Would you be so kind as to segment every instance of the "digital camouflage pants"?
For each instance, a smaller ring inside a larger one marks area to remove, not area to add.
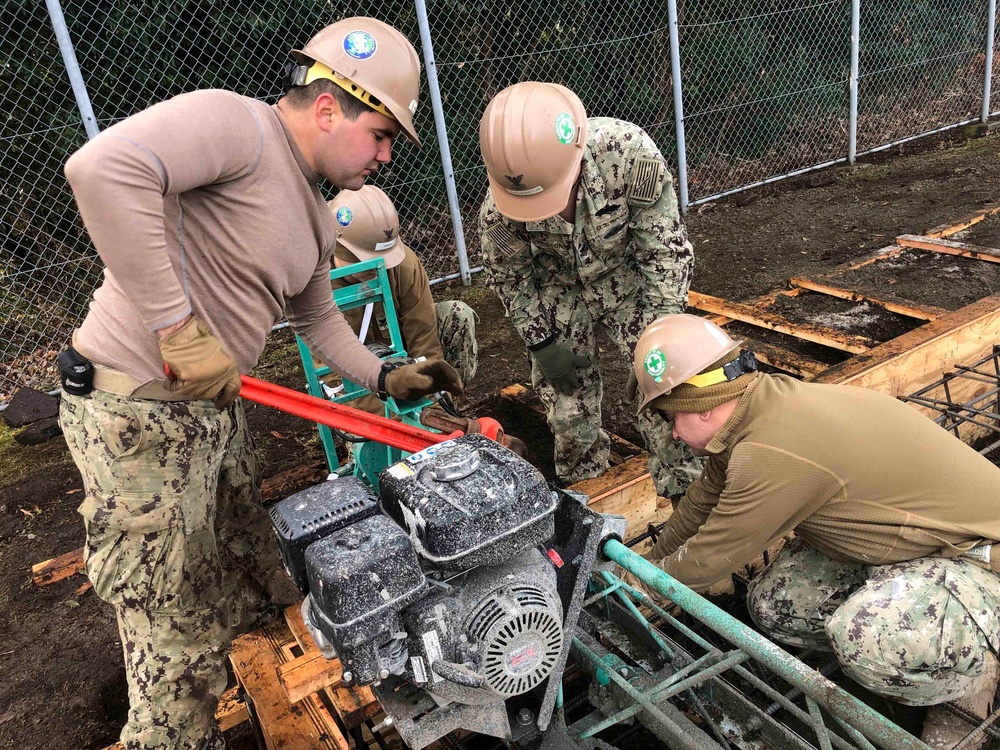
[[[225,748],[213,715],[227,681],[224,659],[233,636],[258,626],[266,615],[274,615],[267,590],[280,563],[269,519],[261,504],[258,464],[240,400],[220,413],[210,401],[166,402],[132,399],[95,390],[86,397],[63,395],[60,420],[70,451],[83,477],[86,497],[79,509],[86,525],[85,568],[98,596],[116,610],[125,659],[130,708],[121,739],[127,750],[173,748]]]
[[[477,316],[470,306],[460,301],[444,301],[435,303],[435,310],[438,329],[438,337],[443,349],[444,359],[458,371],[466,387],[474,377],[478,367],[478,349],[476,337],[476,328]]]
[[[595,316],[605,306],[581,293],[571,304],[571,309],[557,311],[561,329],[557,344],[589,359],[590,364],[576,369],[577,390],[566,396],[547,383],[539,365],[532,358],[532,385],[546,409],[548,425],[555,439],[554,459],[557,477],[565,485],[598,476],[608,468],[610,439],[602,424],[603,383],[599,367],[596,327],[601,325],[618,347],[618,352],[606,354],[625,362],[631,372],[634,347],[643,332],[660,314],[636,301],[640,291],[636,290],[616,307]],[[701,472],[704,461],[695,457],[683,442],[673,440],[672,425],[655,412],[645,411],[636,418],[636,425],[650,454],[649,467],[656,485],[657,494],[664,497],[679,497]],[[638,409],[638,401],[625,408]]]
[[[845,674],[871,691],[908,705],[932,705],[959,698],[982,670],[987,653],[1000,647],[1000,576],[968,560],[931,557],[889,565],[871,566],[835,561],[799,540],[794,540],[750,584],[747,607],[760,629],[774,638],[789,645],[835,652]]]

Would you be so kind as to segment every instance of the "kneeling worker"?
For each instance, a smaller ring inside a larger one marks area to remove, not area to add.
[[[476,313],[462,301],[434,302],[427,273],[417,256],[400,238],[397,210],[388,196],[379,188],[367,184],[356,191],[342,190],[329,205],[341,234],[334,253],[333,264],[336,269],[380,257],[385,264],[404,346],[409,357],[446,361],[457,369],[465,385],[474,377],[477,367],[477,344],[475,336]],[[377,305],[367,316],[364,308],[349,309],[343,315],[364,343],[389,343],[389,334],[382,305]],[[332,285],[334,290],[375,278],[375,271],[370,271],[334,279]],[[375,397],[366,397],[349,405],[382,415],[384,406]]]
[[[635,350],[634,377],[642,393],[641,408],[673,420],[674,435],[708,460],[701,476],[690,486],[647,558],[682,583],[700,591],[742,566],[794,529],[795,538],[750,585],[747,608],[763,633],[792,646],[834,652],[847,675],[874,692],[907,705],[930,705],[921,738],[933,747],[950,749],[973,728],[937,705],[949,701],[984,719],[992,709],[998,680],[997,655],[1000,638],[1000,469],[912,408],[890,396],[862,388],[800,382],[788,376],[756,373],[756,361],[719,327],[696,316],[679,314],[662,317],[645,330]]]

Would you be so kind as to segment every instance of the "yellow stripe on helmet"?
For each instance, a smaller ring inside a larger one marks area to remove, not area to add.
[[[331,69],[319,61],[314,61],[307,71],[304,86],[318,80],[323,79],[330,80],[372,109],[397,122],[397,119],[382,102],[358,85],[347,78],[336,73]]]
[[[699,388],[705,387],[725,382],[728,380],[723,368],[718,368],[709,372],[693,376],[684,382]]]

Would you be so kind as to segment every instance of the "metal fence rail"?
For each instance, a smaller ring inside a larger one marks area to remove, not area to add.
[[[0,307],[0,402],[20,386],[50,387],[55,381],[52,358],[81,319],[102,273],[61,173],[66,159],[91,134],[155,102],[196,88],[221,87],[272,102],[279,96],[279,72],[288,52],[325,24],[349,15],[374,15],[400,28],[422,52],[427,73],[416,125],[427,144],[421,151],[401,143],[392,164],[375,180],[397,202],[406,240],[420,253],[432,278],[469,277],[469,265],[477,266],[477,211],[487,187],[478,148],[478,122],[487,101],[504,86],[530,79],[561,82],[578,92],[592,115],[625,118],[647,129],[672,165],[682,206],[706,202],[725,194],[840,161],[949,126],[985,118],[1000,107],[993,63],[995,0],[723,0],[647,2],[643,0],[487,0],[473,5],[437,0],[221,3],[215,0],[108,2],[101,0],[7,0],[0,18],[1,67],[0,200],[2,302]]]

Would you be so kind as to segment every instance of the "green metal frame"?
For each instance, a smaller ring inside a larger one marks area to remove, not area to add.
[[[601,654],[594,640],[582,632],[572,639],[574,654],[592,670],[600,684],[613,684],[630,697],[633,704],[599,721],[582,720],[569,726],[570,735],[584,739],[643,712],[660,724],[671,723],[666,699],[716,679],[728,670],[754,686],[815,732],[817,747],[844,750],[851,748],[926,749],[926,744],[783,649],[694,592],[615,539],[604,542],[603,554],[732,644],[735,648],[723,652],[634,588],[606,570],[595,575],[597,590],[585,604],[616,598],[671,660],[674,652],[664,636],[643,617],[636,605],[644,605],[706,653],[651,687],[644,681],[642,691],[635,686],[618,656],[608,652]],[[751,659],[805,695],[806,711],[741,665]],[[835,734],[826,723],[827,716],[843,731]],[[683,732],[678,732],[677,739],[684,745]]]
[[[357,283],[333,291],[333,299],[342,312],[367,305],[382,303],[392,352],[387,357],[405,357],[406,353],[384,261],[380,258],[329,271],[331,281],[348,276],[374,271],[376,275],[373,280]],[[407,454],[401,450],[373,442],[356,443],[353,473],[378,490],[378,476],[386,467],[399,461]],[[318,398],[327,398],[321,379],[333,371],[327,366],[315,367],[311,351],[301,337],[295,336],[306,379],[307,393]],[[385,401],[384,416],[398,419],[405,423],[423,427],[419,421],[420,411],[432,402],[426,399],[410,402],[398,401],[390,397]],[[333,433],[329,427],[317,424],[330,472],[341,473],[345,467],[341,467],[336,452]],[[371,393],[362,386],[343,377],[344,393],[332,399],[335,403],[346,404]]]

